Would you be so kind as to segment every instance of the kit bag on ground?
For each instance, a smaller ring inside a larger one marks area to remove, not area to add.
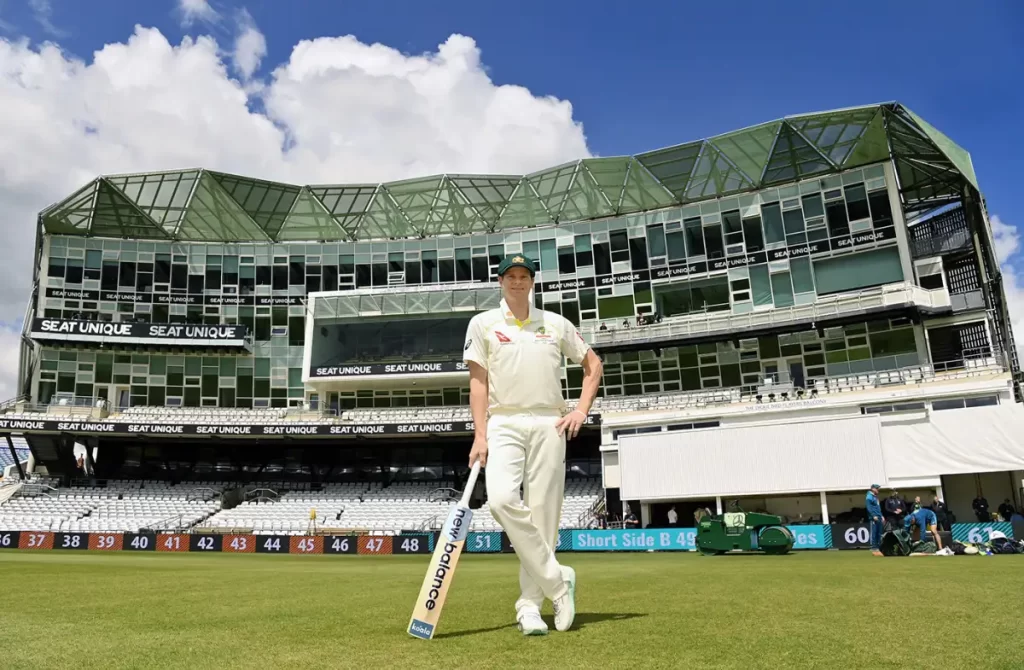
[[[884,533],[881,541],[880,548],[881,553],[885,556],[908,556],[911,552],[911,541],[909,533],[901,529],[899,530],[891,530]]]

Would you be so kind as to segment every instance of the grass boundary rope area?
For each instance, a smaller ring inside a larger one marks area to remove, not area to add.
[[[423,642],[404,632],[430,556],[301,556],[13,551],[0,553],[5,605],[0,611],[5,643],[0,654],[4,668],[353,667],[426,667],[429,663],[448,668],[589,667],[740,668],[921,667],[940,657],[946,667],[1012,668],[1020,659],[1006,635],[1009,613],[999,595],[1024,593],[1024,570],[1011,569],[1020,557],[936,557],[885,561],[865,552],[795,552],[787,556],[741,555],[703,557],[693,553],[566,554],[559,557],[578,572],[577,624],[567,633],[554,632],[549,603],[543,613],[553,630],[544,638],[523,638],[515,626],[513,604],[518,594],[517,561],[513,555],[468,554],[460,564],[434,641]]]

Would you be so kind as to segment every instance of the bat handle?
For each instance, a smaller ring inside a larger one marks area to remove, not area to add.
[[[481,465],[479,460],[476,460],[473,465],[470,473],[462,496],[459,505],[463,507],[468,507],[469,500],[475,487],[476,481],[480,471]]]

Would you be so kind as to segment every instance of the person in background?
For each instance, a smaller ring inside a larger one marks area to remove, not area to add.
[[[991,521],[991,518],[989,510],[989,504],[986,498],[979,492],[979,493],[972,503],[972,508],[974,511],[979,522],[987,522]]]
[[[914,512],[906,516],[904,523],[904,529],[911,532],[914,524],[919,528],[919,540],[926,543],[926,532],[930,532],[938,550],[942,550],[942,543],[936,527],[936,515],[932,510],[922,507],[918,507]]]
[[[674,505],[668,511],[667,515],[670,526],[674,527],[678,525],[678,514]]]
[[[947,505],[936,496],[933,496],[933,500],[930,509],[935,513],[939,527],[942,531],[950,531],[951,527]]]
[[[630,509],[624,519],[624,528],[631,530],[638,529],[640,526],[640,522],[634,513]]]
[[[1004,521],[1009,521],[1015,512],[1015,509],[1009,498],[1006,498],[1003,503],[999,506],[998,511]]]
[[[882,533],[884,522],[883,514],[878,497],[879,488],[879,484],[872,484],[866,495],[865,501],[870,529],[871,547],[874,551],[880,548]]]
[[[884,506],[884,517],[886,522],[896,527],[901,523],[906,512],[905,504],[899,496],[898,492],[894,490],[885,501]]]

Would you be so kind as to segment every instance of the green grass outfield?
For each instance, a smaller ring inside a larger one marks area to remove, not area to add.
[[[735,668],[1020,667],[1020,648],[1011,639],[1014,604],[1024,592],[1024,560],[1016,556],[879,558],[864,552],[804,552],[781,557],[749,556],[704,557],[691,553],[559,554],[578,573],[577,624],[567,634],[554,631],[548,602],[544,615],[553,629],[547,637],[523,638],[514,625],[513,604],[518,593],[517,562],[513,555],[463,555],[434,641],[413,639],[404,632],[430,556],[346,556],[118,554],[0,551],[0,667],[10,670],[25,668],[403,668],[722,667]]]

